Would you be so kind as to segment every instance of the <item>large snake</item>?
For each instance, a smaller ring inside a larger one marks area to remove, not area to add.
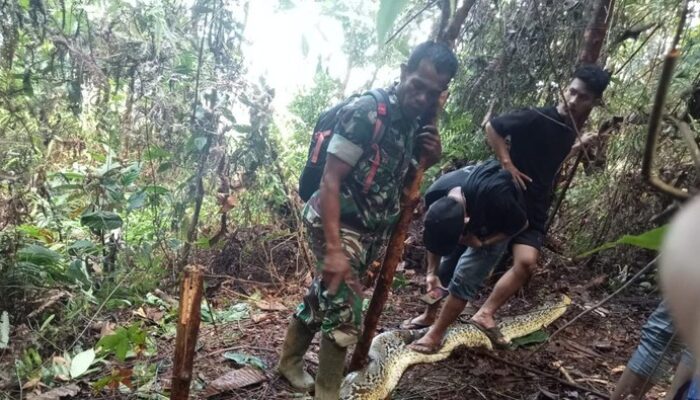
[[[445,336],[442,347],[434,354],[425,354],[411,350],[408,345],[425,333],[426,329],[418,330],[400,330],[384,332],[373,339],[369,352],[369,363],[361,370],[350,373],[345,377],[341,389],[340,400],[382,400],[388,397],[407,368],[413,365],[423,363],[431,363],[446,359],[454,349],[463,346],[472,348],[481,347],[492,349],[492,343],[484,333],[472,324],[460,324],[451,327]],[[558,302],[502,321],[498,325],[503,336],[509,340],[527,335],[547,326],[564,314],[571,301],[567,296],[562,296]]]

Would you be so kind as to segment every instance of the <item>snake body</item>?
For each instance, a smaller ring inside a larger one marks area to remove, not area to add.
[[[462,346],[470,348],[483,347],[492,350],[492,344],[488,337],[473,324],[460,324],[452,326],[447,332],[442,346],[435,354],[424,354],[412,350],[407,346],[426,332],[427,328],[419,330],[401,330],[385,332],[375,337],[369,349],[369,363],[361,370],[350,373],[345,378],[341,387],[340,400],[382,400],[387,398],[398,383],[405,370],[412,365],[423,363],[432,363],[446,359],[454,349]],[[504,337],[508,340],[528,335],[550,324],[564,314],[571,301],[567,296],[562,296],[558,302],[502,321],[498,326]]]

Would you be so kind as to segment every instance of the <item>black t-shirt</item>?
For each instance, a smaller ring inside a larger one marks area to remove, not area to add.
[[[467,210],[470,219],[465,228],[465,232],[470,232],[482,238],[498,233],[504,233],[509,236],[516,234],[525,224],[527,220],[523,197],[519,189],[515,185],[509,172],[502,169],[498,161],[493,160],[474,166],[469,166],[447,173],[436,180],[427,190],[425,194],[425,202],[427,208],[435,201],[447,195],[452,188],[460,186],[466,200]]]
[[[490,121],[491,125],[498,134],[504,138],[510,136],[511,145],[510,156],[513,163],[520,171],[534,180],[527,184],[527,189],[524,193],[527,206],[530,227],[544,232],[550,201],[550,195],[557,172],[574,144],[576,137],[575,131],[558,112],[555,106],[543,108],[530,108],[497,117]]]

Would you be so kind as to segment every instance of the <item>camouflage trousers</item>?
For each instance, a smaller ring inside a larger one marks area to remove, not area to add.
[[[320,216],[307,202],[303,212],[303,218],[307,231],[307,236],[310,247],[315,257],[316,274],[311,285],[303,299],[296,309],[295,316],[312,331],[320,331],[327,337],[343,347],[355,343],[359,334],[362,318],[363,300],[359,282],[364,275],[368,266],[379,257],[386,237],[384,234],[370,234],[351,229],[341,225],[341,243],[344,251],[349,260],[355,280],[358,284],[351,287],[344,282],[340,286],[335,295],[329,294],[325,288],[321,276],[325,254],[325,239]]]

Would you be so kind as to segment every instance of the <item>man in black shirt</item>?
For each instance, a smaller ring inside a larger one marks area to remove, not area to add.
[[[426,192],[425,203],[428,208],[424,222],[424,241],[428,254],[428,272],[426,278],[428,295],[433,294],[434,304],[428,307],[425,314],[412,320],[405,321],[402,327],[410,329],[423,327],[432,324],[439,308],[438,300],[447,295],[447,302],[438,319],[438,325],[445,328],[438,334],[441,338],[445,330],[456,318],[469,300],[475,296],[483,280],[491,270],[507,247],[508,239],[523,231],[528,226],[523,194],[508,171],[504,170],[496,159],[478,165],[466,167],[444,175],[434,182]],[[435,343],[424,343],[420,340],[410,346],[418,351],[431,352],[435,350]],[[440,261],[440,255],[445,257]]]
[[[532,108],[493,118],[486,126],[487,139],[504,168],[510,172],[514,179],[524,190],[529,223],[529,228],[514,238],[511,243],[513,252],[514,265],[497,283],[485,303],[472,318],[471,322],[482,329],[498,345],[507,345],[495,326],[494,314],[529,278],[535,269],[546,231],[546,222],[555,178],[563,162],[571,152],[580,131],[593,108],[601,103],[602,95],[610,80],[609,73],[596,65],[583,65],[576,70],[572,81],[564,93],[564,99],[557,107]],[[510,137],[510,150],[506,143],[506,137]]]

